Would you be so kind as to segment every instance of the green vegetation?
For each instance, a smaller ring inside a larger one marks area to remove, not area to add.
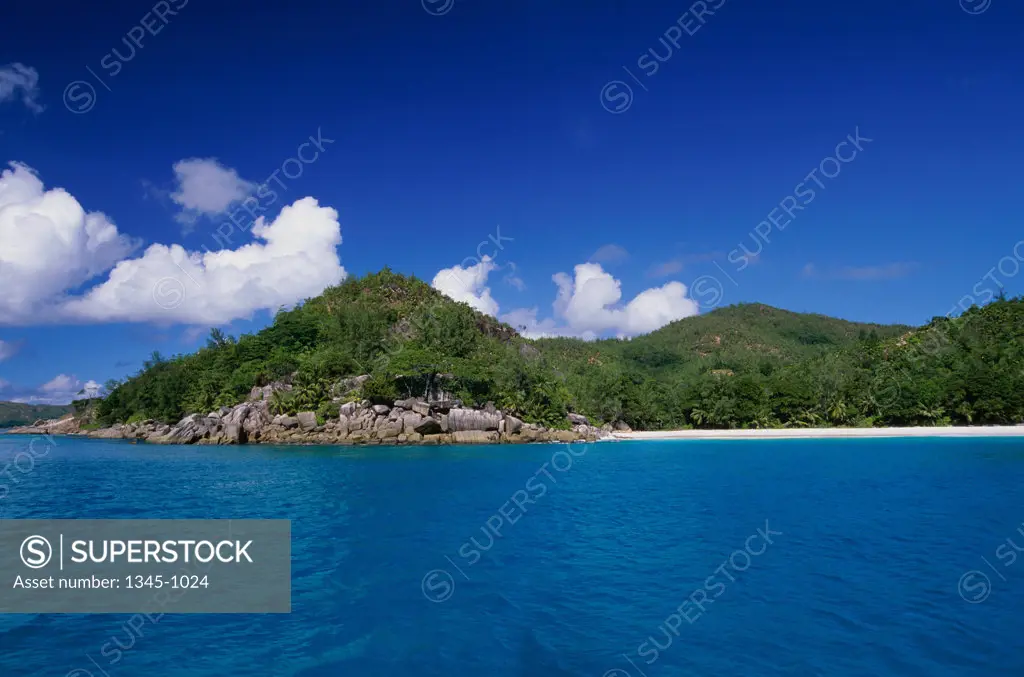
[[[360,279],[351,279],[294,309],[278,313],[270,328],[235,339],[213,329],[206,347],[194,354],[167,359],[155,352],[139,374],[121,384],[107,384],[108,395],[97,409],[103,423],[124,422],[134,416],[176,422],[190,412],[206,412],[243,401],[254,387],[287,380],[294,386],[290,392],[274,392],[270,404],[271,413],[314,411],[324,418],[338,415],[335,399],[345,394],[337,384],[346,377],[369,374],[360,396],[379,402],[432,393],[462,399],[469,407],[491,401],[508,412],[553,427],[563,427],[570,394],[545,359],[511,328],[448,299],[423,282],[384,270]]]
[[[58,418],[70,412],[71,406],[39,405],[34,405],[11,402],[0,402],[0,428],[29,425],[40,419],[49,419]]]
[[[109,394],[97,407],[99,422],[109,423],[152,418],[172,423],[191,412],[204,412],[243,401],[254,387],[285,381],[294,388],[273,393],[269,405],[272,413],[316,412],[320,421],[337,415],[339,401],[356,396],[379,402],[424,395],[461,399],[470,406],[489,402],[526,420],[554,427],[566,427],[565,411],[578,411],[598,422],[624,421],[635,429],[917,425],[1020,423],[1024,418],[1024,299],[1001,299],[953,319],[937,318],[923,328],[859,324],[818,315],[798,314],[758,304],[735,305],[671,324],[651,334],[629,340],[584,341],[572,339],[526,340],[510,327],[443,296],[421,281],[385,271],[348,281],[293,309],[279,312],[272,325],[255,334],[233,338],[213,329],[206,347],[192,355],[165,358],[155,353],[136,377],[108,385]],[[343,381],[358,374],[370,375],[357,396]]]

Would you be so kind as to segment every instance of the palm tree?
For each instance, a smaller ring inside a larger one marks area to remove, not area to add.
[[[796,427],[814,427],[820,424],[821,420],[821,416],[816,412],[812,410],[806,410],[797,416],[791,423]]]
[[[690,417],[694,424],[699,427],[704,425],[706,423],[710,422],[711,414],[698,406],[695,406],[690,413]]]
[[[291,414],[294,409],[294,396],[290,391],[278,390],[274,390],[271,395],[268,407],[271,413],[277,415]]]
[[[936,422],[943,418],[945,415],[945,410],[940,406],[935,406],[929,407],[919,403],[918,406],[918,415],[924,418],[931,425],[936,425]]]
[[[848,412],[848,408],[844,400],[840,398],[834,400],[828,410],[828,417],[833,423],[842,424],[847,418]]]

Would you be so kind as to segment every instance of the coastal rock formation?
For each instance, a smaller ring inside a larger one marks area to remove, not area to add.
[[[252,443],[282,444],[473,444],[594,441],[611,437],[610,426],[601,429],[579,421],[586,418],[569,416],[570,430],[553,430],[523,421],[498,409],[491,403],[481,409],[466,408],[457,400],[429,401],[414,399],[394,401],[394,406],[374,405],[366,400],[341,404],[337,418],[321,422],[313,411],[300,412],[294,416],[270,414],[266,393],[261,389],[260,395],[233,407],[223,407],[206,415],[190,414],[173,426],[151,420],[114,426],[98,430],[83,430],[73,417],[38,422],[33,426],[11,429],[13,433],[38,434],[79,434],[93,438],[139,440],[160,444],[234,445]]]
[[[13,428],[7,432],[15,433],[22,432],[26,434],[75,434],[79,432],[80,428],[80,421],[70,413],[58,419],[36,421],[33,425]]]
[[[486,410],[476,410],[461,408],[454,408],[448,412],[448,427],[452,432],[475,431],[497,431],[501,420],[500,413],[495,409],[493,413]]]
[[[574,425],[589,425],[589,421],[586,416],[581,415],[576,413],[568,413],[567,416],[570,422]]]

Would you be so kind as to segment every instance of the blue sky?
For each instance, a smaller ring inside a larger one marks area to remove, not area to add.
[[[0,399],[59,400],[86,384],[130,375],[154,349],[169,354],[195,350],[213,324],[235,333],[264,327],[277,307],[315,294],[324,284],[389,265],[537,334],[634,335],[716,305],[753,301],[863,321],[920,323],[999,290],[1021,294],[1020,187],[1024,6],[1010,0],[837,0],[553,3],[539,0],[396,0],[247,4],[244,10],[193,0],[121,3],[103,11],[73,3],[60,10],[23,3],[7,8],[0,32],[0,161],[6,172],[0,212]],[[265,217],[263,237],[253,237],[242,202]]]

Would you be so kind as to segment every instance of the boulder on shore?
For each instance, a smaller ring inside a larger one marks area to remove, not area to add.
[[[317,427],[317,420],[315,412],[301,412],[297,414],[296,419],[301,430],[308,432]]]
[[[115,425],[100,430],[81,431],[81,421],[70,415],[58,420],[40,421],[37,425],[14,429],[9,432],[28,434],[81,434],[92,438],[137,440],[165,444],[202,444],[206,445],[259,443],[278,444],[472,444],[591,441],[611,436],[611,430],[630,429],[624,423],[606,424],[600,429],[582,422],[586,420],[581,414],[566,414],[572,423],[571,430],[551,430],[503,413],[490,402],[480,409],[465,408],[459,400],[431,401],[415,398],[394,401],[394,406],[374,405],[368,400],[340,404],[338,417],[319,425],[315,411],[306,411],[293,415],[271,415],[268,400],[260,398],[248,400],[233,407],[222,407],[207,413],[192,413],[173,425],[151,420]]]
[[[497,431],[501,419],[498,413],[493,413],[461,408],[453,408],[448,414],[448,427],[451,432],[472,431]]]
[[[589,419],[585,416],[580,414],[574,413],[568,413],[567,416],[570,422],[574,425],[590,425]]]
[[[413,427],[413,431],[421,435],[431,435],[443,433],[441,424],[435,418],[427,416],[420,423]]]

